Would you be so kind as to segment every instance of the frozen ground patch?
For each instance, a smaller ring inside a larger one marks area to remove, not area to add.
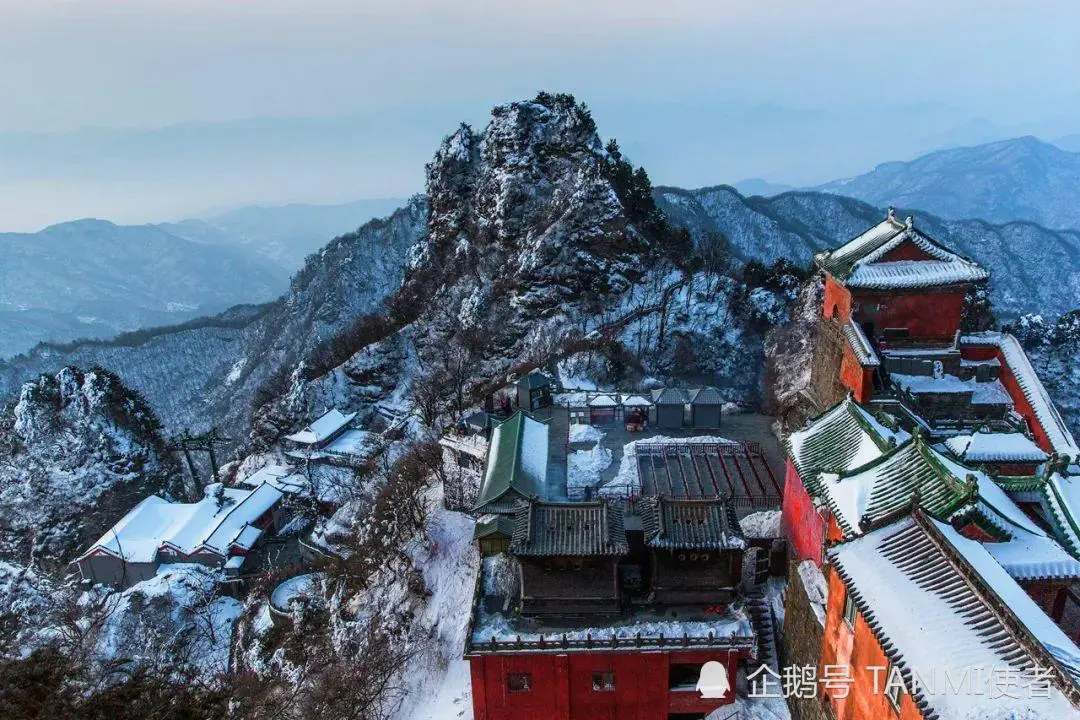
[[[765,510],[749,514],[740,520],[740,526],[745,536],[755,538],[778,538],[781,533],[781,510]]]
[[[612,463],[612,450],[597,443],[592,449],[571,451],[567,456],[567,492],[572,497],[585,493],[585,488],[595,487],[600,481],[601,475]]]
[[[586,424],[571,424],[569,427],[568,438],[568,442],[573,443],[598,442],[604,437],[605,433],[595,426]]]
[[[421,652],[407,666],[404,678],[409,687],[408,698],[396,716],[413,720],[467,720],[472,717],[471,687],[468,663],[462,659],[479,563],[479,556],[473,539],[474,521],[466,515],[441,509],[441,497],[428,525],[428,542],[414,552],[414,562],[423,575],[425,585],[430,595],[417,622],[419,628],[426,631],[429,641]]]

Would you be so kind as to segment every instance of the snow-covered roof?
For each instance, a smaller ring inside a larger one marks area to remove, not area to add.
[[[961,344],[966,347],[983,346],[991,346],[997,348],[1024,395],[1034,414],[1036,419],[1056,452],[1067,455],[1075,462],[1080,456],[1080,449],[1038,376],[1018,340],[1010,334],[995,332],[983,332],[961,336]]]
[[[196,503],[173,503],[156,496],[146,498],[87,550],[82,557],[103,551],[131,562],[155,563],[159,549],[166,547],[180,554],[191,555],[201,551],[209,551],[226,557],[233,546],[250,549],[263,532],[253,524],[280,501],[285,493],[269,481],[260,483],[252,489],[223,488],[218,484],[207,486],[205,497]]]
[[[935,517],[953,522],[960,526],[973,522],[997,541],[987,543],[988,550],[1018,579],[1080,579],[1080,563],[1069,555],[1061,545],[1032,521],[997,483],[984,472],[967,468],[920,441],[909,441],[877,462],[846,476],[828,473],[821,475],[820,492],[847,538],[857,536],[879,521],[886,521],[918,496],[921,508]]]
[[[1034,711],[1044,718],[1072,717],[1077,713],[1068,697],[1075,697],[1074,673],[1080,670],[1080,651],[1053,623],[978,543],[965,539],[946,525],[921,516],[905,519],[829,549],[829,558],[862,615],[857,621],[867,623],[890,661],[897,666],[923,715],[948,720],[978,717],[1027,717]],[[971,673],[973,667],[1013,670],[1018,679],[1025,671],[1057,665],[1046,698],[1017,688],[1011,693],[994,692],[992,673]],[[944,673],[960,679],[967,670],[973,691],[960,693],[946,687]],[[977,591],[966,577],[972,570],[982,577],[992,592]]]
[[[1049,457],[1029,438],[1020,432],[1004,433],[977,432],[972,434],[957,435],[946,440],[945,444],[951,453],[959,460],[978,463],[1000,463],[1005,462],[1028,463],[1042,463]]]
[[[990,404],[1011,406],[1014,402],[1003,385],[999,380],[979,381],[974,378],[963,380],[957,376],[945,373],[938,377],[930,375],[917,375],[894,372],[888,376],[896,386],[914,395],[939,394],[970,395],[970,403],[977,405],[985,405]]]
[[[182,523],[194,509],[194,505],[180,505],[174,504],[156,495],[151,495],[143,500],[131,510],[95,543],[90,548],[83,557],[99,550],[104,550],[110,554],[126,558],[128,562],[143,563],[153,563],[162,540],[178,523]]]
[[[1066,671],[1076,681],[1080,681],[1080,649],[1044,612],[992,554],[993,544],[980,543],[964,537],[948,524],[929,519],[942,536],[968,563],[1011,612],[1043,647]]]
[[[818,265],[842,281],[845,286],[870,289],[898,289],[961,284],[984,281],[989,277],[989,272],[971,261],[945,248],[915,228],[910,217],[906,223],[898,221],[890,211],[888,218],[831,252],[820,253],[814,259]],[[906,244],[913,246],[924,256],[919,259],[885,260],[888,254]]]
[[[297,492],[307,485],[307,478],[290,466],[284,465],[271,464],[264,467],[239,482],[244,485],[252,487],[267,483],[276,488],[285,492]]]
[[[302,444],[315,444],[320,443],[333,436],[356,417],[357,413],[344,414],[335,408],[329,411],[299,432],[285,436],[285,439]]]
[[[655,404],[685,404],[686,397],[683,391],[675,388],[660,388],[652,391],[653,400]]]
[[[907,440],[911,435],[902,430],[892,430],[881,424],[874,416],[849,396],[801,429],[790,433],[785,442],[786,449],[808,491],[813,492],[819,474],[825,472],[840,473],[852,471],[881,457],[892,447]]]
[[[880,360],[860,326],[854,320],[850,320],[842,326],[842,332],[844,336],[860,364],[865,367],[876,367],[880,365]]]
[[[604,394],[593,397],[589,399],[588,404],[589,407],[615,407],[619,404],[613,395]]]
[[[627,395],[623,396],[622,401],[623,406],[628,407],[645,407],[653,405],[652,400],[642,395],[638,395]]]

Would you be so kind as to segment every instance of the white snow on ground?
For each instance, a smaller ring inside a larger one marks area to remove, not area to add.
[[[570,425],[568,435],[568,442],[572,443],[579,442],[598,442],[604,437],[605,433],[595,426],[591,425],[574,423]]]
[[[440,496],[438,509],[434,511],[428,526],[429,543],[415,549],[414,562],[423,574],[425,585],[431,594],[417,623],[430,628],[430,645],[415,657],[406,668],[405,681],[410,685],[406,703],[396,716],[413,720],[469,720],[472,716],[471,686],[468,663],[462,657],[473,599],[479,556],[473,540],[474,521],[466,515],[442,509]]]
[[[566,361],[560,361],[557,366],[558,377],[562,387],[575,390],[590,391],[594,391],[598,388],[595,382],[587,378],[571,374],[568,370]]]
[[[296,601],[301,601],[312,596],[313,588],[318,578],[318,574],[313,573],[293,577],[282,582],[272,591],[270,602],[277,610],[288,612],[292,603]]]
[[[826,606],[828,594],[828,587],[827,582],[820,568],[811,560],[805,560],[800,562],[797,568],[804,588],[806,592],[812,608],[820,624],[824,627],[825,623]]]
[[[572,496],[577,491],[582,491],[587,487],[593,487],[599,483],[602,474],[612,463],[612,450],[598,443],[591,449],[576,450],[569,453],[567,457],[567,490]]]
[[[242,611],[242,604],[236,599],[217,595],[217,571],[198,564],[161,565],[156,576],[101,599],[97,594],[105,589],[100,585],[83,596],[80,604],[89,608],[97,599],[106,614],[95,649],[99,657],[106,659],[125,657],[137,662],[149,662],[162,653],[177,651],[207,676],[228,671],[233,628]]]
[[[745,536],[757,538],[775,538],[780,536],[781,520],[781,510],[765,510],[752,513],[738,521]]]

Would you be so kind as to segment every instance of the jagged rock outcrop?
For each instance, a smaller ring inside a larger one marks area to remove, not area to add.
[[[68,366],[55,375],[45,375],[23,386],[18,399],[0,414],[0,556],[25,561],[31,557],[47,566],[57,567],[88,542],[93,541],[133,505],[148,494],[174,491],[168,476],[177,469],[162,440],[158,419],[140,395],[126,388],[115,375],[99,368],[87,371]]]
[[[479,134],[465,125],[446,138],[427,169],[427,193],[430,209],[428,234],[410,250],[406,291],[432,291],[430,307],[422,318],[442,335],[481,332],[489,345],[527,355],[524,338],[539,319],[548,320],[557,335],[586,307],[595,308],[628,289],[644,275],[651,248],[649,239],[631,222],[608,173],[608,160],[588,111],[567,96],[541,96],[536,100],[495,107],[490,124]]]

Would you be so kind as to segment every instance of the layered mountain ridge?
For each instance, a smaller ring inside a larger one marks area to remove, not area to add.
[[[1027,220],[1051,229],[1080,229],[1075,209],[1080,202],[1080,154],[1028,136],[973,146],[945,149],[905,162],[895,161],[881,164],[868,173],[818,186],[815,190],[857,198],[878,205],[893,205],[918,208],[950,220],[977,218],[993,223]]]

